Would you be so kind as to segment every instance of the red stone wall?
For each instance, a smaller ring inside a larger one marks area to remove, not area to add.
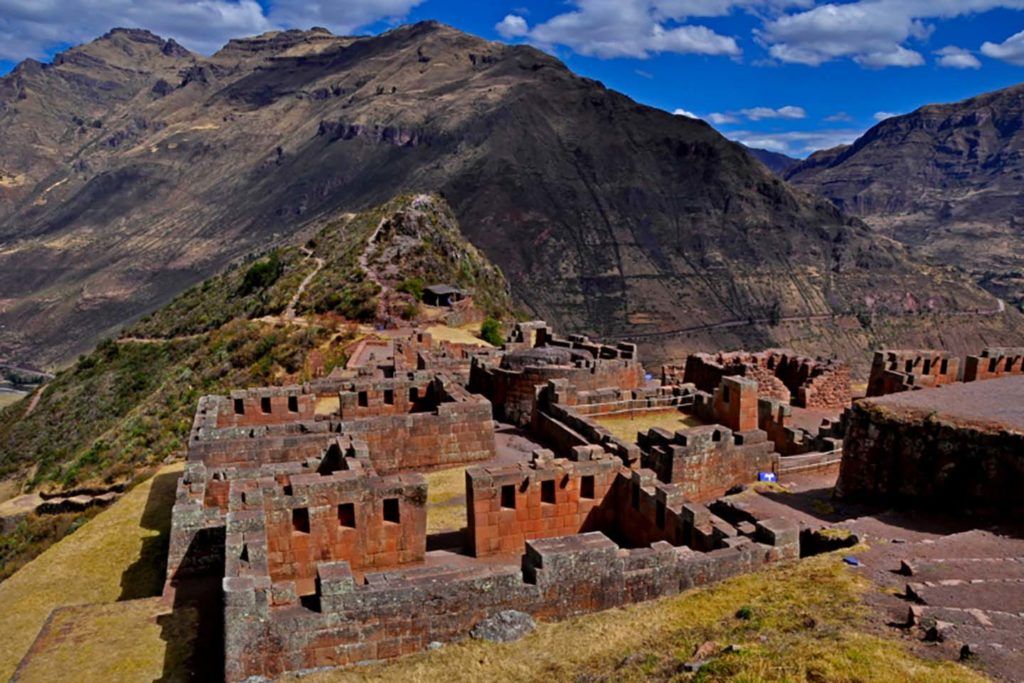
[[[363,472],[341,471],[328,476],[313,474],[290,477],[288,488],[263,489],[268,566],[272,580],[312,580],[316,575],[316,567],[319,562],[345,560],[355,570],[390,567],[422,560],[425,554],[427,486],[422,475],[408,474],[397,477],[366,476]],[[397,500],[399,522],[385,520],[385,500]],[[308,526],[296,530],[293,510],[306,510]],[[352,504],[353,518],[341,519],[339,509],[344,504]]]
[[[882,396],[909,390],[924,388],[932,388],[951,384],[957,381],[960,360],[943,351],[923,350],[882,350],[875,352],[869,378],[867,392],[868,397]]]
[[[991,379],[1011,375],[1019,375],[1024,374],[1024,348],[1013,348],[1003,349],[995,348],[986,350],[979,356],[968,356],[966,360],[963,380],[967,382]]]
[[[601,527],[601,506],[617,475],[620,465],[609,457],[599,460],[576,462],[557,460],[497,468],[470,467],[466,472],[468,527],[474,555],[478,557],[497,554],[520,554],[527,540],[575,534]],[[592,492],[581,491],[584,477],[592,478]],[[544,502],[543,492],[545,485],[553,495],[552,502]],[[512,487],[512,498],[503,497],[503,487]],[[591,497],[583,497],[583,493],[590,493]]]
[[[216,427],[220,428],[280,424],[314,418],[316,397],[312,394],[304,393],[298,388],[292,389],[263,389],[240,392],[233,392],[231,396],[221,400],[218,404]],[[289,409],[289,397],[293,397],[295,412]],[[242,412],[238,413],[238,407],[242,407]],[[269,411],[264,410],[269,407]]]

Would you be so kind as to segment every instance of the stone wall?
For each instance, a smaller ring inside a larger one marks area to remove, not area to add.
[[[982,382],[952,385],[938,390],[910,392],[856,402],[849,415],[837,493],[846,498],[879,499],[900,505],[930,507],[946,510],[1010,510],[1022,508],[1020,493],[1024,488],[1024,425],[1020,417],[1024,404],[1024,376]]]
[[[227,397],[221,397],[216,409],[217,427],[240,427],[275,424],[282,424],[293,421],[313,418],[315,411],[316,396],[299,386],[271,387],[234,391]]]
[[[714,392],[724,377],[741,376],[758,383],[758,397],[775,399],[806,408],[841,409],[849,404],[851,394],[850,371],[846,365],[834,360],[811,359],[785,350],[770,350],[751,354],[743,351],[713,354],[690,354],[684,368],[665,366],[662,371],[664,384],[692,383],[701,391]]]
[[[504,609],[516,609],[544,619],[559,619],[665,596],[757,569],[767,563],[799,557],[798,529],[777,520],[764,520],[751,537],[734,536],[716,550],[705,553],[661,542],[647,548],[623,550],[600,532],[527,542],[523,564],[464,567],[442,566],[368,575],[364,584],[356,583],[347,563],[322,563],[319,568],[317,601],[319,610],[310,610],[297,602],[272,604],[272,589],[258,576],[229,577],[225,580],[226,678],[230,683],[254,676],[274,677],[286,671],[352,664],[396,657],[425,649],[430,642],[447,642],[463,637],[475,624]]]
[[[575,454],[579,461],[555,459],[550,451],[537,451],[532,462],[502,467],[471,467],[466,470],[468,529],[472,552],[478,557],[494,554],[521,553],[526,540],[574,534],[602,528],[602,505],[611,488],[622,463],[600,449],[580,446]]]
[[[734,432],[720,425],[709,425],[678,431],[673,434],[665,430],[652,428],[640,440],[643,466],[652,469],[661,481],[678,485],[687,500],[704,501],[720,496],[733,487],[756,481],[759,472],[778,472],[779,457],[764,431],[758,430]]]
[[[968,356],[965,363],[963,380],[967,382],[991,379],[1011,375],[1024,375],[1024,348],[1000,348],[994,347],[985,349],[977,356]]]
[[[959,359],[951,356],[946,351],[924,350],[881,350],[874,353],[867,389],[867,397],[873,397],[922,388],[933,388],[957,382],[959,370]]]

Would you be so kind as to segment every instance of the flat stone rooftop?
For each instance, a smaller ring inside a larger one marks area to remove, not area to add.
[[[999,425],[1012,431],[1024,433],[1024,375],[972,382],[952,384],[939,388],[905,392],[864,400],[867,404],[886,407],[917,415],[934,414],[936,418],[958,423],[977,425]]]

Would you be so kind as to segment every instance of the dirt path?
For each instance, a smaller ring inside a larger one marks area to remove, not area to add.
[[[40,400],[45,389],[45,385],[40,387],[33,393],[29,403],[23,416],[26,417],[34,411]]]
[[[302,295],[315,276],[325,267],[325,260],[320,257],[315,257],[307,248],[303,247],[302,252],[309,258],[313,258],[317,266],[302,280],[281,317],[286,322],[295,322],[297,318],[296,307]]]

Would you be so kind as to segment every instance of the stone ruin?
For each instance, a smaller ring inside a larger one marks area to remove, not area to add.
[[[814,359],[798,355],[790,351],[777,349],[754,353],[741,351],[712,354],[695,353],[688,357],[685,366],[663,366],[663,383],[692,383],[700,390],[710,392],[715,390],[725,376],[740,376],[757,381],[759,397],[774,399],[799,407],[813,409],[841,410],[849,406],[851,391],[849,366],[836,360]]]
[[[648,381],[633,344],[601,345],[577,334],[558,338],[541,322],[516,325],[502,350],[433,343],[422,331],[391,337],[382,344],[364,343],[347,369],[304,385],[246,390],[200,400],[173,511],[166,591],[172,594],[199,576],[222,578],[225,678],[230,681],[386,659],[464,637],[480,622],[511,608],[544,619],[556,619],[667,595],[800,555],[798,524],[776,518],[756,519],[735,527],[710,511],[716,497],[757,480],[758,475],[836,465],[839,418],[812,431],[788,422],[804,408],[761,395],[760,384],[743,373],[726,373],[709,392],[692,383]],[[422,472],[465,465],[467,527],[457,532],[427,534],[428,486]],[[600,420],[628,414],[642,420],[668,411],[704,424],[672,431],[657,427],[637,431],[636,439],[615,437]],[[496,420],[510,421],[537,446],[514,462],[496,457]],[[807,382],[826,376],[805,364]],[[841,384],[842,370],[830,365],[836,383]]]
[[[869,398],[907,391],[942,387],[959,382],[971,382],[1024,374],[1024,348],[993,347],[984,349],[979,355],[967,356],[964,362],[945,351],[931,350],[881,350],[875,352],[871,368],[867,392]]]
[[[926,508],[1012,515],[1024,510],[1019,493],[1024,487],[1024,374],[986,380],[958,383],[931,390],[907,391],[857,401],[849,413],[837,494],[848,499],[873,499]]]

